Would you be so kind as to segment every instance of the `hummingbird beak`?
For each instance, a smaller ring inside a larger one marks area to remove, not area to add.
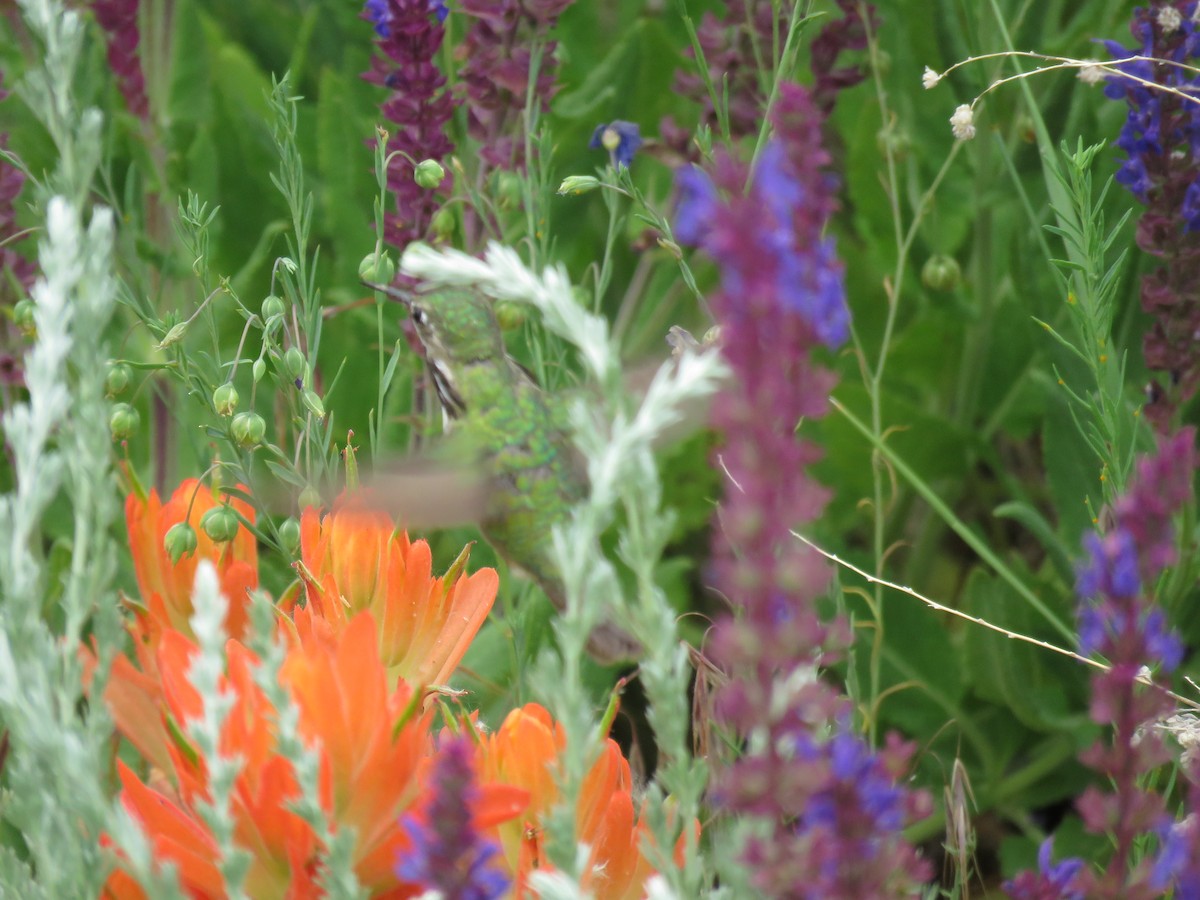
[[[412,292],[401,289],[391,285],[383,285],[362,280],[361,284],[396,301],[401,303],[407,308],[411,308],[414,296]]]

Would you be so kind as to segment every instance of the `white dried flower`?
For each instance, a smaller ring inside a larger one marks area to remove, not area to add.
[[[1180,12],[1174,6],[1163,6],[1158,10],[1157,19],[1158,23],[1164,34],[1170,34],[1178,30],[1182,24],[1182,17]]]
[[[1181,748],[1185,750],[1193,750],[1200,745],[1200,717],[1190,713],[1181,713],[1170,717],[1161,723],[1162,729],[1172,735]]]
[[[969,104],[962,104],[956,108],[954,114],[950,119],[953,134],[959,140],[972,140],[976,133],[973,109]]]
[[[930,67],[926,65],[922,77],[922,84],[925,89],[931,89],[937,85],[940,81],[942,76]]]
[[[1104,80],[1106,74],[1104,68],[1098,64],[1098,61],[1092,60],[1087,60],[1085,65],[1080,67],[1077,76],[1079,80],[1088,85],[1094,85],[1100,83]]]

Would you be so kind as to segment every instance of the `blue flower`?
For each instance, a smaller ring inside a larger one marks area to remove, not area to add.
[[[446,849],[436,829],[419,822],[411,816],[405,816],[401,823],[411,841],[410,848],[398,861],[394,871],[398,879],[429,889],[449,888],[454,892],[442,894],[457,900],[498,900],[506,894],[511,886],[510,879],[502,870],[491,864],[493,857],[499,854],[500,848],[495,842],[479,839],[471,846],[460,847],[458,857],[447,859]]]
[[[597,126],[589,143],[591,149],[606,149],[615,168],[630,167],[634,154],[643,144],[639,126],[635,123],[620,120],[616,120],[610,123]]]
[[[390,37],[390,28],[392,16],[389,6],[390,0],[366,0],[364,7],[364,15],[366,19],[373,23],[375,32],[378,37],[386,39]],[[444,22],[448,15],[448,7],[444,0],[429,0],[429,11],[436,14],[439,23]]]
[[[1137,548],[1133,536],[1126,530],[1119,527],[1103,537],[1091,532],[1084,537],[1084,547],[1088,557],[1078,573],[1077,592],[1082,599],[1102,596],[1127,598],[1136,596],[1140,590]]]
[[[1040,872],[1048,883],[1061,891],[1062,900],[1083,900],[1083,893],[1075,889],[1072,884],[1084,868],[1083,860],[1078,858],[1066,858],[1053,865],[1051,861],[1053,846],[1053,838],[1047,838],[1040,846],[1038,856],[1038,866]]]

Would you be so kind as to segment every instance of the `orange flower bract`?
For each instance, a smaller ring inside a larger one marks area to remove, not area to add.
[[[567,740],[562,728],[541,705],[530,703],[509,713],[499,730],[482,738],[480,771],[483,779],[528,789],[531,801],[523,817],[498,827],[497,833],[506,861],[517,882],[516,896],[520,896],[532,871],[551,867],[545,855],[540,822],[560,798],[553,771]],[[635,816],[630,766],[615,742],[608,738],[597,761],[584,779],[576,812],[576,840],[590,845],[589,872],[582,886],[600,900],[641,900],[645,882],[654,872],[639,849],[645,829]]]
[[[311,507],[301,515],[301,562],[297,567],[304,581],[310,609],[338,630],[357,612],[370,609],[379,625],[382,657],[390,675],[423,687],[446,682],[490,612],[499,586],[498,574],[490,567],[465,575],[466,549],[445,577],[433,578],[431,549],[425,541],[413,541],[384,514],[342,508],[322,517]]]
[[[399,882],[393,868],[410,840],[400,824],[401,814],[421,803],[426,770],[434,752],[430,736],[431,713],[421,713],[412,707],[412,689],[401,681],[390,691],[371,614],[354,617],[338,635],[325,634],[292,644],[278,676],[298,707],[300,735],[319,753],[320,803],[334,829],[355,829],[354,871],[372,897],[409,897],[421,894],[420,887]],[[158,647],[157,670],[165,710],[157,722],[129,728],[147,709],[136,701],[145,686],[120,687],[131,675],[131,667],[114,667],[112,678],[119,687],[106,695],[121,730],[141,749],[151,731],[171,762],[164,785],[151,787],[121,764],[122,802],[149,834],[157,859],[176,863],[185,892],[194,897],[220,897],[221,880],[213,861],[216,844],[198,809],[212,798],[206,765],[185,738],[186,722],[202,714],[203,702],[187,677],[197,647],[180,632],[166,631]],[[257,660],[240,642],[227,643],[228,668],[223,687],[234,695],[234,705],[221,730],[220,752],[242,759],[231,800],[235,843],[253,856],[245,887],[249,897],[319,897],[317,863],[321,842],[308,824],[288,807],[301,793],[290,761],[278,751],[273,707],[252,679]],[[502,822],[521,812],[528,794],[510,786],[484,784],[480,788],[475,816],[482,823]],[[140,889],[118,873],[105,888],[111,897],[141,897]]]
[[[195,479],[188,479],[180,485],[164,505],[153,488],[146,498],[132,493],[126,499],[125,511],[131,551],[139,589],[149,615],[163,625],[191,635],[189,620],[193,610],[191,598],[197,563],[206,558],[216,566],[222,592],[230,602],[225,631],[231,636],[239,639],[244,633],[247,617],[248,591],[258,586],[257,549],[254,535],[242,524],[235,537],[231,542],[216,543],[198,525],[204,513],[222,504],[212,491]],[[186,521],[197,533],[197,549],[173,563],[164,546],[165,536],[172,526]],[[248,521],[254,522],[254,510],[241,500],[232,499],[230,505]]]

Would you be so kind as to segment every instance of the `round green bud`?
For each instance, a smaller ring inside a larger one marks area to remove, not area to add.
[[[36,307],[33,301],[27,297],[16,303],[13,309],[14,322],[24,335],[32,336],[36,333],[35,311]]]
[[[266,423],[262,416],[252,412],[242,412],[233,417],[230,427],[230,433],[235,443],[244,448],[251,448],[261,443],[265,436]]]
[[[268,322],[274,318],[282,316],[285,311],[285,305],[283,300],[279,297],[275,295],[269,295],[263,301],[261,307],[261,316],[264,322]]]
[[[201,517],[200,525],[208,537],[214,541],[220,543],[232,541],[238,534],[240,522],[235,512],[228,506],[224,505],[207,510]]]
[[[507,206],[515,206],[520,204],[522,200],[522,177],[510,171],[502,171],[497,174],[497,193],[502,205]]]
[[[358,268],[359,279],[377,284],[389,284],[395,276],[395,264],[386,252],[378,255],[374,253],[369,254],[362,259]]]
[[[192,554],[196,550],[198,543],[198,537],[194,529],[186,522],[180,522],[170,528],[167,532],[164,539],[164,547],[174,565],[184,556]]]
[[[450,242],[454,235],[457,224],[457,219],[453,211],[447,207],[443,207],[434,214],[431,224],[432,232],[437,239],[444,242]]]
[[[231,416],[237,407],[239,400],[238,392],[232,383],[227,382],[217,387],[213,393],[212,400],[218,414],[222,416]]]
[[[943,254],[935,254],[928,259],[922,268],[921,275],[922,283],[931,290],[938,291],[950,291],[958,287],[961,280],[961,270],[959,265],[953,257]]]
[[[293,517],[285,520],[279,527],[279,534],[284,550],[289,554],[293,556],[297,555],[300,549],[301,535],[301,530],[298,521]]]
[[[283,368],[285,372],[290,379],[302,378],[306,371],[307,365],[303,352],[297,347],[294,346],[287,349],[283,357]]]
[[[321,507],[321,497],[319,492],[313,485],[309,484],[301,491],[298,500],[300,509],[317,508]]]
[[[498,324],[503,331],[510,331],[522,326],[528,317],[527,304],[509,301],[500,301],[495,304],[494,309]]]
[[[261,380],[265,373],[266,369],[266,363],[261,357],[255,360],[252,366],[252,372],[253,380],[256,384]]]
[[[445,171],[441,164],[432,159],[426,159],[417,164],[414,173],[414,180],[421,187],[427,189],[438,188],[445,176]]]
[[[140,416],[137,410],[127,403],[116,403],[110,413],[109,423],[112,436],[115,440],[122,440],[126,439],[136,432],[140,424]]]
[[[109,367],[105,378],[106,395],[111,398],[124,393],[132,379],[132,369],[125,363],[112,363]]]

